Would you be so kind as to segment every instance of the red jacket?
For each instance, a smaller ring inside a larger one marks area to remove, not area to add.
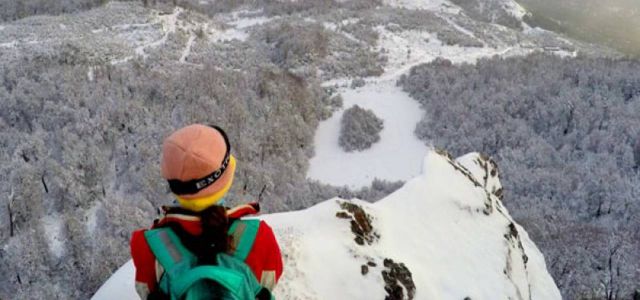
[[[256,238],[245,263],[250,267],[260,284],[270,290],[274,288],[282,273],[283,267],[280,250],[272,230],[265,222],[261,221]],[[137,292],[142,299],[146,299],[150,295],[157,291],[159,281],[164,270],[155,258],[144,236],[145,229],[134,231],[130,242],[131,254],[136,271],[135,278]],[[194,235],[199,235],[202,231],[199,217],[185,214],[168,213],[158,221],[151,228],[163,225],[169,222],[177,222],[187,232]],[[227,210],[228,219],[237,219],[243,216],[257,214],[260,207],[255,203],[251,203]]]

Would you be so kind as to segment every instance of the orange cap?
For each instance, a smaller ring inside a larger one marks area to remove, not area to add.
[[[199,124],[187,126],[176,131],[164,140],[163,145],[161,163],[162,174],[165,179],[186,182],[203,178],[220,169],[223,164],[228,147],[225,136],[215,128]],[[207,187],[192,194],[177,194],[179,203],[185,208],[196,211],[200,211],[218,202],[224,196],[231,186],[235,171],[235,159],[230,155],[230,160],[226,169],[218,179]]]

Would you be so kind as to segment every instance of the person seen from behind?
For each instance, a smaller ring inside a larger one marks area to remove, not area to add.
[[[281,253],[272,230],[263,220],[241,218],[259,213],[259,203],[251,203],[232,208],[224,207],[224,198],[233,183],[236,161],[231,152],[231,146],[224,131],[220,127],[195,124],[177,130],[164,140],[161,161],[162,176],[166,179],[178,205],[163,207],[163,216],[155,221],[151,228],[134,231],[130,244],[135,270],[136,290],[141,299],[273,299],[271,292],[281,276],[283,269]]]

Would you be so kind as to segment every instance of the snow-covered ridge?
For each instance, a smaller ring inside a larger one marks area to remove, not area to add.
[[[409,181],[398,191],[373,204],[355,199],[349,200],[334,198],[305,210],[260,216],[274,228],[285,258],[285,272],[274,293],[278,299],[383,299],[388,295],[398,299],[561,299],[558,289],[547,271],[543,256],[530,239],[526,231],[514,222],[500,201],[501,191],[497,167],[493,161],[476,153],[454,160],[444,153],[430,151],[424,159],[421,175]],[[96,294],[92,299],[136,299],[133,283],[133,266],[128,262]]]

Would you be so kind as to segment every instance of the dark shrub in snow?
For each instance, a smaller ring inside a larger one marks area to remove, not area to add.
[[[379,133],[383,128],[383,121],[376,116],[371,110],[364,109],[356,105],[344,111],[341,123],[341,130],[339,140],[340,145],[346,152],[357,151],[361,151],[369,148],[380,139]]]

